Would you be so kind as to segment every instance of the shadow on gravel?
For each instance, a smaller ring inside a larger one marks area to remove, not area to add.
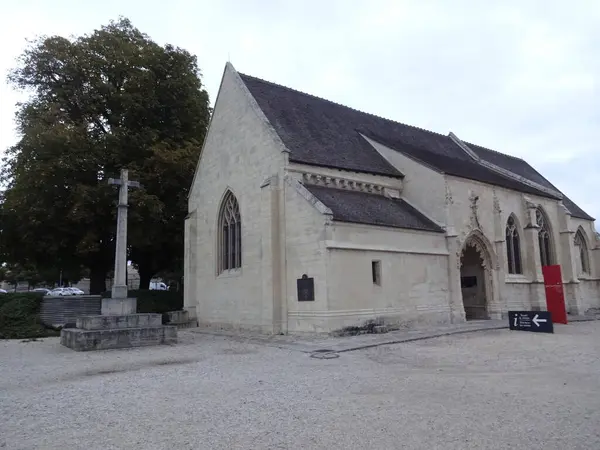
[[[85,372],[73,375],[71,378],[75,379],[78,378],[98,376],[137,371],[147,368],[165,366],[174,366],[191,364],[199,362],[199,359],[188,358],[188,359],[153,361],[127,366],[122,366],[110,368],[103,368],[96,370],[89,370]]]

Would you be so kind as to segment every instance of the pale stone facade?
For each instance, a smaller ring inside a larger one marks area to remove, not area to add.
[[[567,308],[574,315],[600,307],[600,242],[596,236],[593,220],[522,161],[465,143],[453,135],[442,136],[387,121],[238,73],[227,63],[190,195],[185,248],[185,307],[205,326],[244,328],[270,333],[331,331],[375,319],[404,326],[503,317],[512,309],[546,309],[540,245],[550,250],[551,263],[561,265]],[[313,280],[314,298],[300,301],[298,283],[304,277]],[[549,239],[541,242],[536,210],[545,220]],[[223,223],[225,197],[236,218]],[[317,152],[303,139],[314,132]],[[509,216],[515,237],[506,238]],[[342,129],[349,120],[354,125]]]

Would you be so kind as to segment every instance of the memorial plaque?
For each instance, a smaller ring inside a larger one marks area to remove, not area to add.
[[[297,289],[298,301],[314,301],[314,278],[308,278],[306,274],[304,274],[301,279],[297,279]]]

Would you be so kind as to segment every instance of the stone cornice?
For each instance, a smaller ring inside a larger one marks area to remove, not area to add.
[[[399,199],[401,190],[397,185],[395,186],[384,183],[380,183],[369,181],[360,180],[352,177],[327,175],[312,172],[296,170],[301,176],[301,180],[303,184],[320,186],[348,190],[382,195]]]
[[[293,178],[288,175],[284,177],[285,182],[292,187],[311,204],[322,214],[332,216],[333,214],[330,208],[329,208],[310,192],[299,182]]]

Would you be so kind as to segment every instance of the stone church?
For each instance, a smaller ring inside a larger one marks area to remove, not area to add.
[[[592,218],[525,161],[468,142],[452,133],[444,135],[367,114],[308,94],[237,72],[231,64],[226,65],[189,197],[189,209],[185,229],[185,307],[204,326],[251,329],[267,333],[328,332],[347,326],[360,326],[371,320],[408,327],[422,325],[505,318],[509,310],[547,309],[542,266],[560,264],[568,313],[579,314],[600,306],[600,242]]]

